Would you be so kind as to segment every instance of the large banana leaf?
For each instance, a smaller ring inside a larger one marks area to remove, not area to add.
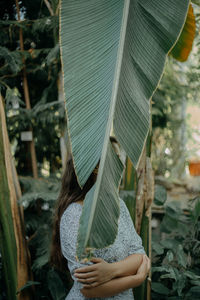
[[[117,231],[117,222],[119,214],[118,191],[123,166],[114,151],[109,141],[109,137],[112,121],[114,125],[114,131],[118,141],[132,161],[135,167],[137,167],[149,129],[150,112],[149,101],[160,80],[164,67],[166,56],[178,38],[186,17],[189,1],[157,0],[63,0],[61,7],[61,49],[64,78],[64,89],[66,97],[66,104],[68,123],[68,127],[75,169],[80,186],[83,186],[100,158],[100,165],[96,184],[90,192],[86,195],[79,233],[77,253],[79,258],[85,256],[88,249],[95,247],[103,247],[114,242]]]

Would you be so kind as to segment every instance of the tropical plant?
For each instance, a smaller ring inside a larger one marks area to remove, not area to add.
[[[20,183],[23,191],[23,195],[19,202],[24,206],[24,220],[26,227],[25,226],[27,240],[31,256],[32,265],[31,266],[35,280],[33,281],[29,281],[21,288],[24,290],[28,289],[31,285],[35,285],[34,299],[38,300],[44,298],[55,300],[64,300],[68,291],[70,288],[72,283],[66,268],[66,274],[57,271],[48,264],[50,247],[52,234],[52,217],[56,199],[57,199],[60,186],[60,182],[54,175],[47,179],[36,179],[38,180],[28,177],[20,177]]]
[[[1,212],[1,227],[0,236],[1,244],[0,242],[1,248],[1,255],[4,257],[5,261],[4,265],[3,265],[5,277],[5,281],[11,283],[10,290],[7,285],[8,296],[11,300],[11,298],[15,299],[15,291],[17,284],[17,276],[15,267],[16,263],[16,243],[14,234],[14,230],[13,221],[11,217],[7,223],[6,219],[6,214],[12,215],[9,190],[7,174],[6,170],[5,153],[2,128],[3,128],[2,124],[2,120],[0,118],[0,125],[1,130],[0,133],[0,157],[2,165],[1,170],[0,176],[1,180],[0,188],[1,196],[0,202]],[[3,237],[3,232],[6,237],[4,241]],[[4,242],[4,247],[2,246]],[[6,256],[8,256],[7,258],[6,260]]]
[[[63,101],[58,101],[58,80],[60,69],[60,54],[58,42],[58,0],[52,1],[48,9],[45,3],[49,1],[35,0],[34,3],[30,0],[21,0],[19,4],[21,15],[21,20],[17,21],[16,4],[8,1],[2,4],[0,15],[0,39],[1,43],[0,52],[1,63],[0,74],[0,87],[2,95],[5,100],[6,105],[7,125],[10,139],[16,159],[17,170],[20,175],[32,175],[30,160],[30,151],[28,151],[28,142],[21,141],[21,132],[26,131],[32,126],[35,143],[39,175],[44,161],[48,161],[50,168],[50,172],[55,172],[61,167],[60,148],[59,144],[63,129],[66,125],[65,116],[65,111],[63,107]],[[25,67],[29,91],[30,105],[32,109],[26,109],[25,102],[25,97],[23,87],[23,71]],[[23,51],[19,49],[19,33],[22,28],[24,47]]]
[[[152,282],[152,299],[177,299],[185,300],[188,299],[200,299],[200,260],[199,256],[200,250],[200,198],[198,197],[189,201],[190,205],[187,211],[185,211],[180,207],[180,203],[176,201],[165,204],[164,208],[164,217],[160,225],[160,235],[153,233],[152,248],[153,253]],[[157,206],[159,203],[157,200]]]
[[[31,271],[29,268],[29,252],[24,234],[23,219],[23,213],[22,206],[17,206],[17,199],[21,196],[21,192],[11,152],[6,125],[3,103],[1,95],[0,96],[0,162],[1,160],[0,186],[0,247],[3,263],[3,268],[5,277],[5,281],[8,299],[17,299],[16,294],[16,290],[22,287],[32,275]],[[26,300],[30,299],[29,294],[25,291],[19,293],[18,300]]]
[[[160,83],[158,88],[152,98],[152,124],[153,128],[152,147],[152,158],[153,166],[156,175],[163,175],[167,174],[175,178],[180,178],[184,176],[185,172],[185,167],[189,156],[191,157],[191,152],[187,151],[186,143],[193,138],[191,130],[188,126],[188,117],[186,112],[187,106],[194,103],[198,105],[197,99],[200,97],[199,80],[199,50],[200,28],[200,20],[199,16],[200,12],[200,7],[196,5],[193,5],[196,27],[193,19],[187,18],[188,24],[184,25],[186,32],[181,34],[180,39],[181,40],[186,42],[188,38],[189,45],[179,53],[183,55],[180,59],[181,61],[187,53],[191,43],[190,38],[195,36],[193,44],[193,48],[187,61],[183,63],[178,62],[169,56],[167,60],[164,75]],[[177,47],[179,48],[177,54],[180,50],[180,44],[179,41],[172,51]],[[189,12],[191,13],[191,8]]]
[[[186,17],[189,2],[176,1],[176,9],[174,9],[174,2],[164,1],[151,1],[151,4],[141,1],[96,1],[91,2],[75,1],[63,1],[61,9],[61,48],[64,77],[64,88],[65,92],[69,134],[75,168],[79,183],[82,187],[100,159],[99,171],[96,184],[88,193],[85,200],[79,230],[77,254],[79,258],[87,256],[87,252],[92,248],[100,248],[113,243],[117,232],[117,220],[119,215],[118,192],[123,165],[109,142],[109,137],[112,123],[118,141],[132,161],[135,167],[137,167],[149,131],[150,113],[150,99],[157,86],[163,71],[166,55],[174,45],[180,33]]]

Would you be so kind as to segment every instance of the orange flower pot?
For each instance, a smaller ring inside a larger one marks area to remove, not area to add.
[[[191,176],[200,176],[200,161],[197,161],[193,162],[189,162],[189,171]]]

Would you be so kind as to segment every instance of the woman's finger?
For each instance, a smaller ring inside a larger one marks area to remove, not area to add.
[[[96,282],[96,278],[94,277],[90,278],[84,279],[78,279],[78,283],[79,282],[86,284],[90,284]]]
[[[89,288],[87,289],[92,288],[99,286],[99,283],[95,282],[94,282],[90,284],[85,284],[84,283],[83,288]]]
[[[85,279],[93,277],[97,275],[97,273],[95,272],[89,272],[87,273],[74,273],[74,276],[79,279]]]
[[[95,265],[96,264],[92,265],[80,268],[76,269],[75,269],[74,273],[85,273],[93,271],[96,269]]]
[[[92,257],[90,260],[91,262],[98,263],[102,262],[102,259],[100,258]]]

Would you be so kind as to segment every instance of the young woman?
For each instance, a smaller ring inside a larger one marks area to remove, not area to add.
[[[135,231],[129,212],[123,200],[120,199],[120,215],[118,223],[118,233],[115,241],[111,246],[98,250],[94,250],[94,256],[87,265],[77,261],[76,256],[76,244],[80,217],[82,212],[82,206],[86,194],[94,184],[96,180],[98,169],[98,165],[94,170],[90,176],[82,189],[78,186],[72,159],[70,155],[66,164],[66,168],[62,178],[62,184],[55,211],[54,220],[51,252],[50,259],[51,264],[62,270],[66,270],[66,260],[74,282],[73,286],[65,300],[78,300],[90,298],[97,299],[102,298],[120,300],[125,300],[134,299],[132,289],[140,284],[145,280],[150,268],[150,262],[148,258],[145,254],[141,239]]]

